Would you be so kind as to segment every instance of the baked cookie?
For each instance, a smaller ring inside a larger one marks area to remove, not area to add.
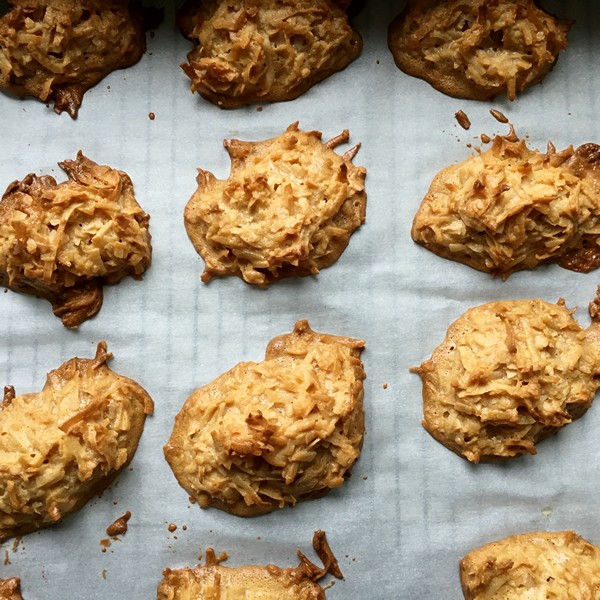
[[[299,551],[300,565],[295,568],[281,568],[274,565],[258,566],[246,566],[235,568],[224,567],[219,564],[223,559],[217,558],[211,548],[207,549],[205,565],[199,565],[194,569],[165,570],[158,588],[157,600],[172,600],[177,599],[200,600],[251,598],[298,600],[325,600],[324,590],[316,581],[329,573],[338,578],[343,578],[336,559],[329,547],[324,532],[318,530],[313,537],[313,548],[325,565],[322,569],[318,567]]]
[[[13,386],[4,387],[4,400],[0,407],[0,531],[0,543],[11,537],[22,535],[50,525],[82,507],[93,495],[101,493],[131,461],[143,430],[145,416],[153,413],[153,401],[139,384],[110,370],[106,364],[112,355],[106,352],[106,343],[100,342],[94,359],[73,358],[49,373],[42,392],[16,396]]]
[[[570,147],[558,153],[550,143],[546,154],[528,149],[524,141],[518,139],[511,128],[509,136],[497,136],[489,150],[474,155],[462,162],[445,168],[436,175],[414,219],[411,232],[413,240],[440,256],[463,263],[473,268],[506,278],[513,272],[532,268],[543,262],[558,262],[563,268],[586,273],[600,266],[600,145],[586,144],[575,150]]]
[[[201,279],[206,282],[216,276],[237,275],[248,283],[263,287],[283,277],[313,275],[337,261],[347,245],[351,235],[365,220],[367,198],[364,185],[367,170],[353,165],[352,160],[360,146],[356,146],[340,156],[333,149],[349,139],[348,130],[324,144],[321,140],[321,133],[316,131],[302,132],[294,122],[281,136],[259,142],[244,142],[237,140],[225,140],[224,144],[232,161],[230,177],[226,180],[217,180],[212,173],[199,169],[198,188],[187,204],[184,215],[186,230],[195,248],[207,264]]]
[[[542,80],[553,67],[561,50],[566,47],[567,34],[574,21],[558,19],[540,9],[534,0],[409,0],[408,5],[390,25],[388,33],[388,43],[397,66],[405,73],[425,80],[438,90],[450,96],[480,100],[488,100],[505,92],[511,101],[526,87]]]
[[[180,65],[192,82],[192,92],[198,92],[206,99],[223,108],[232,108],[258,102],[286,101],[296,98],[318,82],[343,69],[361,53],[362,40],[358,32],[350,23],[346,12],[330,0],[188,0],[180,12],[178,23],[183,34],[196,45],[187,56],[188,62]]]
[[[460,576],[465,600],[517,600],[552,598],[567,600],[597,600],[600,596],[600,549],[571,531],[556,532],[535,532],[516,535],[477,548],[464,557],[460,564]]]
[[[0,579],[0,600],[23,600],[21,593],[20,586],[20,580],[17,578],[12,578],[8,579]]]
[[[600,330],[596,319],[587,331],[583,330],[561,300],[555,305],[537,299],[493,302],[470,309],[450,326],[444,341],[420,367],[412,370],[422,377],[423,391],[424,428],[437,440],[454,452],[474,462],[536,453],[535,444],[582,415],[591,405],[600,383]]]
[[[137,3],[124,0],[8,0],[13,7],[0,21],[0,88],[24,96],[32,96],[44,102],[54,102],[56,112],[66,111],[75,119],[85,92],[114,70],[128,67],[138,62],[146,49],[144,18],[147,9],[142,10]]]
[[[316,333],[310,329],[306,321],[298,321],[292,333],[275,338],[268,344],[265,361],[241,363],[191,395],[176,418],[173,432],[164,449],[165,456],[181,486],[204,507],[213,506],[239,516],[256,516],[301,501],[319,497],[340,486],[349,475],[348,470],[359,456],[364,434],[363,383],[365,375],[360,357],[365,342],[349,338]]]
[[[58,163],[68,176],[68,181],[58,184],[53,177],[30,174],[22,180],[11,183],[0,202],[0,284],[15,291],[42,297],[51,302],[54,313],[68,327],[76,327],[99,311],[103,301],[103,285],[116,283],[128,275],[139,280],[151,261],[150,235],[148,231],[148,216],[137,203],[130,178],[123,172],[95,163],[79,153],[76,159]]]

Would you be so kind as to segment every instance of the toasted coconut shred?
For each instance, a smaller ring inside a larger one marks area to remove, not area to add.
[[[5,389],[5,401],[0,412],[0,427],[3,433],[0,437],[0,542],[15,535],[28,532],[53,523],[80,507],[93,493],[99,493],[131,459],[142,431],[144,416],[153,412],[152,401],[141,387],[134,382],[111,371],[105,363],[112,356],[106,352],[106,344],[100,343],[95,359],[72,359],[50,373],[42,392],[16,396],[10,386]]]
[[[181,485],[204,506],[213,505],[239,515],[258,514],[324,493],[342,484],[349,468],[359,456],[363,433],[362,384],[364,373],[359,356],[363,345],[361,341],[314,334],[304,322],[298,322],[294,333],[270,343],[265,362],[242,363],[191,395],[177,419],[173,434],[165,449],[165,454]]]
[[[423,424],[432,436],[452,450],[474,462],[492,458],[507,458],[526,453],[536,454],[535,443],[583,414],[591,405],[600,383],[600,349],[594,337],[582,329],[562,303],[555,305],[535,299],[531,300],[493,302],[469,310],[449,328],[445,341],[436,349],[431,358],[415,370],[423,378],[424,419]]]
[[[14,290],[41,296],[51,301],[55,312],[67,326],[74,327],[98,311],[102,303],[102,284],[115,284],[127,275],[140,279],[151,260],[150,236],[148,230],[149,216],[142,211],[135,198],[131,181],[125,173],[97,164],[83,156],[80,151],[75,161],[65,161],[59,164],[69,177],[68,181],[59,184],[50,176],[29,175],[23,181],[11,183],[0,203],[0,282]]]
[[[513,272],[534,267],[543,262],[556,262],[568,269],[587,272],[600,266],[600,147],[594,144],[586,144],[575,150],[571,147],[558,153],[550,143],[547,154],[532,150],[511,131],[510,136],[497,136],[489,150],[443,170],[436,176],[413,222],[412,238],[441,256],[462,262],[476,269],[507,277]]]

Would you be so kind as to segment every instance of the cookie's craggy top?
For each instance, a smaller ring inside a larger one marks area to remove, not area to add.
[[[538,299],[493,302],[470,309],[449,327],[445,341],[434,351],[431,358],[414,370],[423,380],[424,427],[432,436],[451,450],[473,462],[498,458],[510,458],[527,453],[536,454],[535,443],[548,436],[581,415],[590,407],[600,383],[600,343],[596,321],[586,332],[581,328],[563,302],[553,305]]]
[[[346,247],[352,232],[364,222],[366,210],[365,169],[352,165],[352,159],[358,150],[358,145],[341,156],[332,149],[349,138],[347,130],[326,144],[321,141],[321,132],[302,132],[294,122],[281,136],[259,142],[225,141],[225,146],[232,160],[231,173],[227,180],[217,180],[210,172],[199,170],[198,181],[199,187],[186,206],[184,217],[187,232],[194,246],[206,263],[202,279],[206,282],[215,276],[238,275],[248,283],[263,286],[283,277],[315,274],[336,261]]]
[[[350,467],[359,456],[364,433],[363,380],[365,376],[360,357],[364,345],[362,341],[312,332],[306,321],[298,321],[292,333],[273,339],[268,346],[265,361],[241,363],[191,395],[178,415],[172,435],[165,448],[165,455],[179,482],[203,507],[214,506],[240,516],[255,516],[303,500],[319,497],[343,483]]]
[[[350,24],[346,13],[329,0],[193,0],[185,5],[180,15],[179,24],[183,34],[197,45],[188,55],[188,62],[181,66],[192,81],[192,90],[221,107],[230,108],[257,102],[291,100],[302,94],[313,85],[345,67],[359,55],[362,47],[362,40],[359,34]]]
[[[112,71],[132,65],[139,61],[146,48],[145,33],[141,11],[129,7],[126,1],[108,0],[9,0],[13,7],[0,21],[0,88],[22,95],[35,97],[44,102],[54,101],[56,113],[65,110],[75,119],[82,101],[84,93]]]
[[[150,235],[148,231],[148,215],[143,212],[135,199],[131,180],[126,174],[106,166],[100,166],[83,156],[80,151],[76,160],[60,163],[61,168],[67,173],[69,180],[59,184],[50,176],[28,175],[23,181],[11,183],[0,202],[0,284],[13,290],[42,297],[51,302],[55,313],[67,327],[76,327],[101,309],[103,294],[102,285],[116,283],[129,275],[139,280],[151,261]]]
[[[571,531],[558,532],[539,532],[514,535],[475,549],[462,559],[460,566],[460,575],[465,600],[532,600],[540,598],[551,600],[598,600],[600,596],[600,549]]]
[[[20,580],[17,578],[11,578],[9,579],[0,579],[0,600],[23,600],[20,589]]]
[[[0,416],[0,543],[8,538],[30,532],[54,523],[83,506],[95,494],[101,493],[131,461],[142,433],[145,417],[153,412],[153,403],[144,389],[135,382],[111,371],[105,364],[111,355],[106,352],[106,345],[101,342],[94,359],[73,358],[49,374],[42,392],[16,396],[11,386],[6,386]]]
[[[534,267],[543,262],[557,262],[565,268],[586,273],[600,266],[600,145],[586,144],[575,150],[570,147],[558,153],[550,143],[546,154],[531,150],[512,132],[507,136],[497,136],[490,149],[444,169],[436,175],[414,219],[411,233],[414,240],[440,256],[463,263],[476,269],[506,278],[513,272]]]
[[[406,8],[390,25],[388,41],[397,66],[407,74],[424,79],[440,91],[451,96],[487,100],[505,92],[511,100],[527,86],[540,81],[553,67],[560,51],[566,47],[566,36],[573,22],[557,19],[538,8],[533,0],[411,0]]]
[[[246,600],[250,598],[268,600],[280,599],[293,600],[325,600],[324,590],[315,582],[329,573],[339,578],[343,578],[336,559],[329,547],[324,532],[318,530],[313,537],[313,547],[324,564],[324,568],[319,568],[310,561],[299,551],[300,565],[295,568],[281,568],[273,565],[230,568],[221,566],[212,549],[206,551],[206,564],[198,566],[194,569],[165,570],[163,579],[158,587],[157,600]]]

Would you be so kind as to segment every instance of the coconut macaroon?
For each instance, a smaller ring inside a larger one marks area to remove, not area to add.
[[[294,568],[282,568],[274,565],[254,566],[244,566],[235,568],[223,567],[219,563],[226,559],[227,555],[217,558],[210,547],[206,552],[205,565],[199,565],[193,569],[187,568],[174,570],[166,569],[158,588],[157,600],[185,599],[190,600],[212,600],[216,598],[226,598],[230,600],[243,600],[247,598],[259,598],[295,600],[325,600],[325,593],[317,581],[329,573],[340,579],[344,578],[335,557],[330,549],[323,531],[316,531],[313,540],[313,547],[325,566],[319,567],[311,562],[302,552],[298,551],[300,565]]]
[[[144,389],[137,383],[112,371],[106,364],[112,355],[106,352],[106,343],[100,342],[94,359],[73,358],[48,374],[46,383],[41,392],[16,396],[13,386],[6,386],[0,412],[0,537],[0,543],[11,537],[22,535],[55,523],[83,506],[93,495],[101,493],[132,460],[144,427],[145,416],[153,413],[153,402]]]
[[[532,268],[542,263],[553,262],[573,271],[588,272],[600,266],[600,146],[586,143],[575,150],[570,147],[558,153],[551,143],[546,153],[530,150],[523,140],[519,140],[511,126],[510,135],[495,137],[491,148],[460,163],[446,167],[436,175],[414,219],[411,232],[413,240],[440,256],[465,264],[475,269],[506,278],[513,272]]]
[[[23,600],[21,593],[20,586],[20,579],[16,578],[12,578],[8,579],[0,579],[0,600]]]
[[[353,164],[352,160],[360,146],[353,147],[340,157],[333,149],[350,138],[347,130],[326,143],[322,143],[320,131],[300,131],[295,122],[282,134],[274,138],[258,142],[244,142],[237,140],[225,140],[224,144],[232,161],[230,177],[226,180],[217,180],[212,173],[199,169],[198,188],[187,204],[184,215],[186,230],[194,246],[206,263],[202,279],[205,283],[216,276],[237,275],[248,283],[263,287],[283,277],[313,275],[337,261],[348,244],[350,236],[365,220],[367,198],[364,185],[366,170]]]
[[[364,435],[363,388],[364,371],[360,357],[364,341],[317,333],[311,330],[306,321],[298,321],[292,333],[275,338],[268,344],[265,361],[241,363],[191,395],[176,418],[172,436],[164,448],[165,456],[181,486],[204,507],[213,506],[239,516],[254,516],[326,494],[331,489],[341,486],[359,455]]]
[[[194,43],[195,47],[187,56],[188,62],[180,65],[192,82],[192,90],[220,107],[231,108],[253,103],[291,100],[302,94],[316,83],[343,69],[361,53],[362,40],[358,32],[350,23],[346,12],[330,0],[263,0],[257,1],[189,0],[180,11],[178,22],[182,33]]]
[[[24,96],[32,96],[44,102],[54,101],[56,112],[68,111],[72,118],[76,117],[85,92],[114,70],[131,66],[140,60],[146,48],[144,14],[136,3],[125,0],[8,0],[13,8],[0,19],[0,88]]]
[[[559,53],[566,47],[567,34],[574,21],[558,19],[540,9],[533,0],[409,0],[408,5],[389,26],[388,43],[397,66],[405,73],[425,80],[438,90],[450,96],[480,100],[487,100],[505,92],[511,101],[526,87],[542,80],[555,64]]]
[[[54,313],[68,328],[76,327],[99,311],[103,300],[103,285],[117,283],[127,275],[139,280],[151,261],[151,247],[148,226],[149,217],[136,202],[132,183],[127,174],[109,167],[98,165],[79,152],[77,158],[59,163],[68,176],[68,181],[58,184],[53,177],[30,175],[9,185],[0,202],[0,284],[15,291],[42,297],[51,302]]]
[[[600,587],[600,548],[590,543],[572,531],[557,532],[536,532],[514,535],[478,548],[466,555],[460,563],[460,577],[465,600],[518,600],[543,598],[597,600]]]
[[[535,454],[537,442],[551,435],[583,414],[591,405],[600,383],[600,344],[597,301],[591,307],[595,319],[588,330],[583,330],[561,300],[555,305],[538,299],[493,302],[472,308],[450,326],[444,341],[420,367],[412,370],[422,377],[423,393],[424,427],[433,437],[455,453],[473,462],[515,457],[527,453]]]

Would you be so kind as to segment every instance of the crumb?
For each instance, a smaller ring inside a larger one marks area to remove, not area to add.
[[[466,146],[468,148],[472,148],[472,144],[471,143],[467,143]]]
[[[503,123],[509,123],[508,119],[503,113],[496,109],[492,109],[491,108],[490,113],[498,122]]]
[[[544,517],[548,517],[551,516],[552,512],[553,512],[551,507],[545,507],[543,508],[542,508],[541,512]]]
[[[22,539],[22,536],[17,536],[13,541],[12,548],[12,552],[15,553],[16,553],[19,545]]]
[[[106,580],[107,576],[107,572],[106,569],[103,569],[102,572],[102,578]]]
[[[384,391],[386,389],[388,389],[388,383],[384,383],[383,386]]]
[[[481,134],[480,138],[482,142],[482,143],[487,144],[491,142],[491,137],[484,133],[482,134]]]
[[[379,60],[378,60],[376,60],[376,64],[378,64],[379,66],[380,62]]]
[[[257,112],[261,112],[263,111],[263,107],[261,106],[257,107]]]
[[[148,116],[151,121],[154,121],[155,119],[155,114],[154,112],[150,112]]]
[[[323,590],[325,591],[329,589],[335,585],[335,580],[331,580],[329,583],[323,586]]]
[[[127,523],[131,517],[131,512],[127,510],[127,512],[107,527],[106,531],[107,535],[112,536],[124,535],[127,531]]]
[[[100,540],[100,544],[102,547],[101,552],[106,553],[108,546],[109,548],[111,544],[111,540],[109,539],[102,539]]]
[[[368,476],[363,476],[363,480],[365,481],[368,480]]]
[[[170,523],[168,526],[168,530],[169,532],[173,532],[177,530],[177,525],[173,523]]]
[[[4,557],[4,566],[12,564],[9,558],[8,550],[5,550]]]
[[[187,525],[185,524],[182,525],[182,530],[185,531],[187,530]]]
[[[190,496],[188,499],[188,500],[191,504],[195,504],[196,502],[195,498],[194,498]]]
[[[470,129],[471,125],[471,123],[467,115],[464,111],[460,110],[459,111],[455,113],[455,117],[458,123],[462,128],[466,130]]]

